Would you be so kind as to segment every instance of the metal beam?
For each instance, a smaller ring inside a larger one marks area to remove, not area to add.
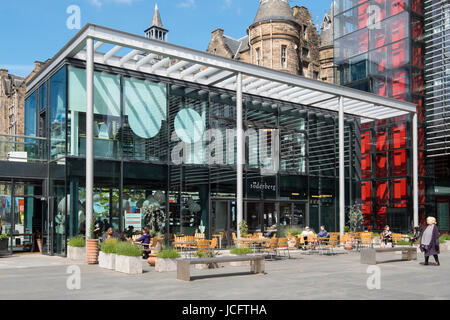
[[[106,62],[124,47],[121,46],[117,46],[113,47],[110,51],[105,54],[103,62],[106,63],[108,63]]]
[[[418,118],[417,113],[413,113],[413,129],[412,127],[413,134],[413,200],[414,226],[419,226],[419,190],[418,186],[419,182],[418,175],[419,175],[418,168]]]
[[[243,220],[244,206],[244,191],[243,184],[244,176],[243,178],[244,156],[245,152],[244,147],[243,117],[243,108],[242,97],[243,93],[242,88],[242,74],[238,72],[237,79],[236,102],[237,119],[236,117],[237,131],[237,192],[236,190],[237,198],[237,235],[239,239],[241,237],[240,226]]]
[[[345,130],[344,113],[344,98],[340,96],[339,101],[339,210],[340,232],[341,236],[344,235],[345,227],[345,147],[344,142],[345,144],[344,137]]]
[[[94,177],[94,102],[94,47],[92,38],[87,38],[87,50],[86,73],[86,239],[91,239],[90,229],[93,223],[93,199]]]

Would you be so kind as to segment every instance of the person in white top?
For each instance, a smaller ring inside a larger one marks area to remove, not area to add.
[[[311,230],[309,226],[306,226],[304,230],[301,235],[304,239],[305,247],[304,245],[303,249],[306,250],[306,245],[310,244],[308,242],[308,235],[313,234],[314,234]]]

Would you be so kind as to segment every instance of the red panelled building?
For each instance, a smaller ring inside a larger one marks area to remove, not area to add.
[[[420,219],[422,223],[425,216],[425,181],[424,78],[423,11],[423,0],[335,0],[335,63],[337,67],[336,81],[339,84],[397,99],[414,102],[418,105],[419,133],[419,189]],[[362,206],[364,217],[364,225],[369,229],[380,230],[388,223],[395,231],[410,231],[413,221],[412,180],[412,122],[410,117],[402,116],[383,121],[361,124],[361,156]]]

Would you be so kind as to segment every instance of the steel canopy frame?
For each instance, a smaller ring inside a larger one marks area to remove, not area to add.
[[[28,87],[29,91],[33,90],[47,74],[61,64],[67,57],[86,61],[87,77],[87,85],[92,81],[94,64],[99,64],[167,77],[208,86],[235,91],[237,96],[237,127],[242,128],[243,111],[242,104],[242,94],[249,94],[332,111],[339,114],[339,135],[340,199],[339,203],[341,220],[340,231],[343,232],[345,221],[342,217],[345,210],[345,204],[342,200],[345,194],[344,182],[345,178],[343,174],[345,166],[343,154],[344,147],[343,124],[345,114],[360,117],[363,123],[377,120],[381,120],[412,113],[416,129],[417,125],[416,105],[349,88],[326,83],[315,80],[225,58],[164,42],[96,25],[88,24],[51,60],[43,68],[31,81]],[[418,170],[413,170],[414,192],[414,222],[418,221]],[[88,112],[92,112],[93,85],[89,85],[87,99]],[[93,155],[87,155],[87,175],[92,175]],[[417,132],[413,137],[415,166],[417,164]],[[243,177],[243,165],[237,165],[237,177]],[[242,185],[238,184],[238,202],[242,201]],[[242,203],[238,206],[238,217],[242,219],[243,208]],[[238,148],[238,163],[242,163],[243,151]],[[106,45],[112,45],[111,49],[103,53],[98,51]]]

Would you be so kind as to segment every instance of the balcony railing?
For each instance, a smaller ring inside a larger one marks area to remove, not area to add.
[[[47,151],[48,141],[46,138],[4,134],[0,134],[0,161],[25,162],[44,162],[48,160]]]

